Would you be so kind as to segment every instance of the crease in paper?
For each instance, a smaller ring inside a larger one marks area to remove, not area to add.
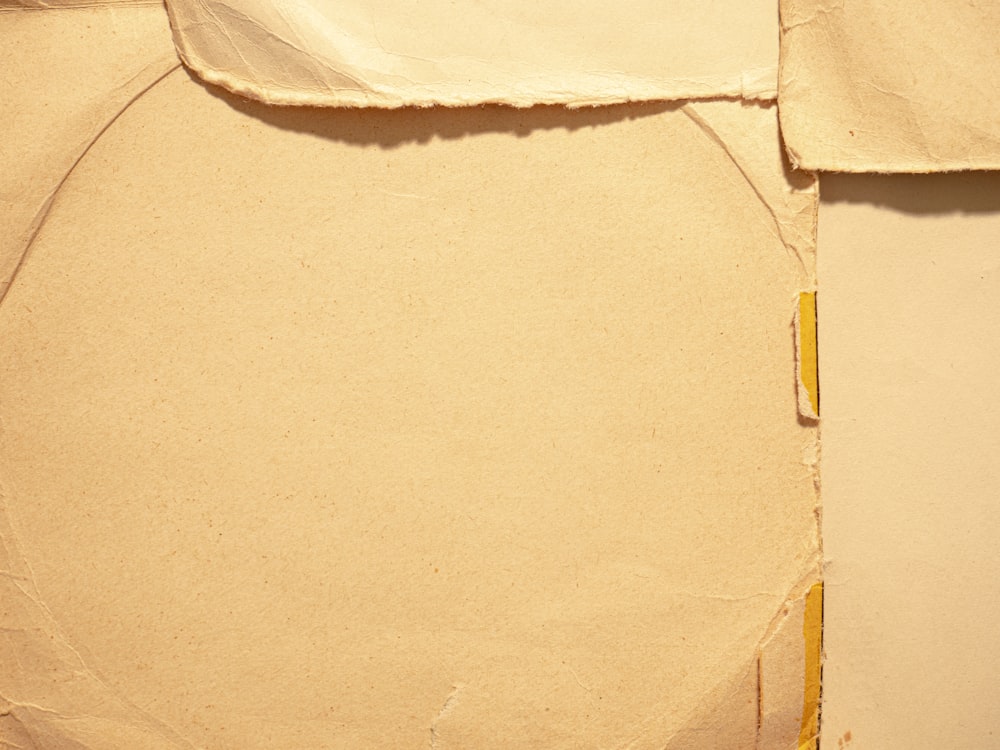
[[[0,277],[0,301],[15,276],[60,187],[87,150],[134,99],[169,72],[180,67],[161,8],[122,5],[118,1],[94,8],[62,3],[40,12],[13,12],[3,19],[13,43],[0,50],[0,65],[9,72],[9,84],[13,93],[0,115],[0,126],[5,134],[0,146],[0,157],[5,167],[0,176]],[[61,39],[59,56],[49,54],[51,39]],[[35,83],[41,77],[47,81],[42,87]]]
[[[794,257],[799,268],[799,277],[803,288],[815,288],[815,224],[818,184],[816,176],[808,172],[793,170],[781,155],[781,149],[748,148],[739,136],[739,126],[724,116],[725,109],[715,107],[709,102],[684,104],[681,109],[706,135],[724,151],[757,197],[766,216],[762,218],[784,245],[790,256]]]

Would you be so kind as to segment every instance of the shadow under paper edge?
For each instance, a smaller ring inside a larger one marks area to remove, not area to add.
[[[440,139],[450,140],[488,133],[511,133],[523,138],[538,130],[564,129],[571,131],[666,113],[701,100],[652,101],[572,108],[561,105],[536,105],[524,109],[502,104],[487,104],[462,107],[402,107],[398,109],[269,105],[234,93],[207,82],[185,67],[185,74],[208,93],[244,115],[283,130],[307,134],[330,141],[388,149]],[[1000,172],[971,171],[924,174],[819,173],[821,203],[867,203],[911,214],[987,213],[1000,211]],[[795,185],[795,170],[787,166],[789,179]],[[747,100],[743,106],[762,106],[759,102]]]
[[[510,133],[524,138],[539,130],[565,129],[569,131],[602,126],[678,110],[686,104],[700,100],[637,102],[572,108],[561,105],[535,105],[523,108],[502,104],[486,104],[457,107],[402,107],[394,109],[369,107],[332,107],[269,105],[231,92],[221,87],[204,81],[196,74],[184,67],[188,77],[212,96],[222,101],[235,111],[279,129],[306,134],[337,142],[390,149],[409,144],[426,143],[436,139],[450,140],[488,133]],[[756,107],[756,102],[745,102]]]
[[[819,173],[821,203],[866,203],[915,215],[966,214],[1000,212],[1000,172],[979,171],[918,174],[865,174]]]

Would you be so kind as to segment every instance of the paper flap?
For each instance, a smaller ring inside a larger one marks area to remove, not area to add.
[[[433,0],[416,5],[398,0],[352,0],[336,3],[319,0],[168,0],[177,51],[188,66],[203,79],[250,98],[285,105],[393,107],[495,103],[523,106],[543,103],[582,106],[636,101],[723,97],[773,99],[776,95],[778,40],[775,30],[776,10],[767,0],[725,0],[708,6],[693,2],[665,4],[647,0],[626,4],[527,3],[517,0],[464,4]]]

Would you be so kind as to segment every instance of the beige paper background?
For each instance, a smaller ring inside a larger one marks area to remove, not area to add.
[[[1000,474],[996,395],[1000,382],[1000,257],[1000,174],[920,176],[823,176],[819,230],[821,295],[819,316],[823,415],[823,534],[826,559],[822,747],[873,750],[891,748],[994,747],[1000,730],[996,669],[1000,654],[995,635],[1000,574],[997,503]]]
[[[570,111],[559,108],[356,112],[269,108],[212,90],[178,69],[129,96],[97,130],[98,137],[34,214],[42,218],[0,310],[4,571],[3,732],[41,747],[348,747],[497,745],[687,747],[708,737],[730,748],[755,745],[758,696],[763,690],[771,715],[795,718],[801,695],[756,685],[758,651],[770,645],[816,572],[815,427],[797,422],[791,320],[798,291],[812,285],[812,180],[785,173],[773,108],[730,102]],[[29,95],[46,63],[42,53],[18,89]]]
[[[806,169],[851,172],[923,172],[1000,168],[1000,6],[996,2],[871,0],[781,0],[782,35],[781,48],[780,100],[783,135],[793,160]]]
[[[97,7],[59,7],[47,10],[0,7],[0,31],[8,42],[0,46],[0,98],[5,104],[0,110],[0,165],[0,291],[1,295],[64,178],[87,148],[130,101],[170,69],[179,66],[162,6],[137,7],[121,2]]]

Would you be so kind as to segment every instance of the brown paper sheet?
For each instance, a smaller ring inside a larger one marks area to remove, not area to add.
[[[528,3],[517,0],[457,4],[448,0],[426,0],[418,4],[389,0],[351,0],[335,3],[312,0],[167,0],[178,48],[183,60],[204,79],[245,96],[271,103],[334,106],[470,105],[493,102],[522,106],[548,102],[578,106],[635,101],[716,97],[775,98],[777,82],[777,10],[772,0],[718,0],[709,4],[693,2],[667,3],[646,1],[621,4],[565,2]]]
[[[918,3],[880,0],[781,0],[781,67],[779,93],[782,131],[792,160],[805,169],[850,172],[928,172],[1000,168],[1000,3],[957,0]]]
[[[203,84],[171,59],[162,8],[122,7],[0,13],[26,64],[11,66],[9,129],[26,149],[4,154],[28,189],[6,217],[4,257],[12,279],[0,304],[0,602],[0,737],[9,745],[43,748],[669,747],[796,748],[806,725],[804,597],[819,573],[815,422],[798,417],[794,319],[801,291],[814,288],[815,183],[784,163],[774,106],[734,101],[620,106],[574,111],[559,107],[378,110],[272,108]],[[51,40],[79,38],[72,57],[49,55]],[[55,93],[43,107],[33,97],[49,84]]]
[[[991,747],[1000,731],[996,669],[1000,656],[996,633],[996,609],[1000,591],[1000,557],[997,553],[1000,436],[996,395],[1000,386],[1000,255],[1000,174],[913,175],[909,176],[824,176],[820,224],[820,345],[823,358],[823,528],[826,582],[823,747],[837,749]]]

